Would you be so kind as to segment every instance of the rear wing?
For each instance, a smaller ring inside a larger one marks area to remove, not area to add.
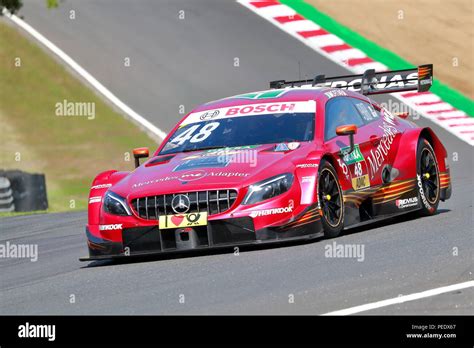
[[[433,68],[433,64],[419,65],[417,68],[382,72],[377,72],[373,69],[367,70],[362,74],[358,75],[350,75],[330,77],[323,75],[317,75],[314,79],[290,81],[278,80],[270,82],[270,88],[280,89],[286,87],[298,87],[305,86],[339,88],[359,92],[364,95],[368,95],[409,91],[413,91],[424,92],[429,90],[432,84]]]

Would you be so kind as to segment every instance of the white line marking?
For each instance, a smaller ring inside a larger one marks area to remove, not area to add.
[[[163,140],[167,134],[137,113],[119,99],[96,79],[64,52],[41,34],[35,29],[18,17],[12,14],[4,8],[2,13],[16,24],[26,31],[45,46],[58,56],[106,98],[132,119],[140,125],[147,131]]]
[[[447,286],[437,288],[421,292],[390,299],[362,305],[341,310],[331,312],[323,314],[328,316],[331,315],[349,315],[392,305],[416,300],[433,296],[454,291],[469,288],[474,286],[474,280]]]

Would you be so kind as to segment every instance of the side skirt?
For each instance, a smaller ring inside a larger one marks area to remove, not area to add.
[[[372,219],[357,223],[347,226],[344,227],[344,230],[348,230],[354,228],[362,226],[367,225],[385,220],[395,217],[415,212],[416,211],[420,210],[420,208],[416,208],[416,209],[409,210],[400,212],[401,213],[382,215],[378,216]]]

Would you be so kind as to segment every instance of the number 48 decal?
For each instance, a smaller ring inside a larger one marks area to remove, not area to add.
[[[198,133],[194,134],[196,130],[198,130],[202,126],[198,124],[191,127],[185,131],[174,138],[171,142],[180,146],[189,140],[191,143],[195,143],[203,141],[208,138],[211,134],[220,124],[219,122],[212,122],[206,124],[200,129]]]
[[[355,175],[355,176],[359,177],[360,176],[363,174],[362,169],[361,163],[359,162],[357,163],[356,164],[354,169]]]

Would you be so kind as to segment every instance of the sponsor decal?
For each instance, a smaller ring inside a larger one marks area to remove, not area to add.
[[[31,324],[27,322],[23,325],[18,325],[18,338],[46,338],[50,341],[55,341],[55,324],[47,325],[41,325]]]
[[[242,151],[255,149],[261,146],[259,145],[248,145],[244,146],[230,147],[225,148],[213,149],[207,150],[202,153],[185,157],[182,160],[194,159],[203,157],[220,156],[230,155],[237,154]]]
[[[312,100],[310,101],[280,102],[274,103],[266,103],[242,105],[221,108],[217,109],[191,113],[180,125],[180,127],[189,124],[199,122],[210,119],[217,120],[225,118],[234,117],[252,116],[279,113],[302,113],[315,112],[316,108],[316,103]],[[204,116],[204,120],[200,118]]]
[[[266,91],[257,92],[242,94],[227,98],[225,99],[231,99],[235,98],[244,99],[261,99],[276,98],[280,97],[285,94],[289,90],[268,90]]]
[[[176,166],[173,170],[173,172],[185,170],[188,170],[200,168],[216,168],[220,167],[222,168],[227,166],[231,162],[222,160],[218,157],[214,156],[210,157],[200,157],[186,160]]]
[[[122,224],[112,224],[108,225],[99,225],[99,229],[100,231],[113,230],[121,230],[122,228]]]
[[[418,71],[404,76],[400,74],[396,74],[390,77],[386,75],[379,76],[378,79],[376,78],[371,82],[372,88],[381,89],[397,87],[402,88],[408,86],[417,86]],[[348,90],[355,91],[360,91],[361,78],[357,78],[352,80],[348,81],[341,80],[329,81],[323,84],[317,86],[320,86],[335,88],[347,87]],[[404,78],[410,81],[407,82],[403,82],[402,79]],[[354,87],[355,84],[358,87]]]
[[[424,205],[428,210],[432,210],[432,208],[430,204],[428,202],[424,193],[424,190],[423,190],[421,177],[418,173],[417,175],[417,183],[422,201]]]
[[[208,174],[204,171],[202,170],[199,170],[195,171],[190,171],[182,174],[178,177],[176,178],[180,181],[185,181],[185,182],[197,180],[202,178],[206,176]]]
[[[347,164],[349,165],[355,163],[360,162],[364,160],[364,157],[361,152],[358,144],[356,144],[353,151],[349,153],[350,147],[350,146],[342,148],[341,149],[341,153],[343,156],[343,161]]]
[[[418,77],[419,79],[423,79],[430,75],[431,73],[431,71],[430,67],[424,66],[420,66],[418,69]]]
[[[297,168],[317,168],[318,166],[318,164],[312,163],[305,163],[301,164],[297,164],[296,167]]]
[[[208,172],[206,176],[215,177],[247,177],[251,174],[247,173],[239,172],[225,172],[219,171],[221,172]],[[183,179],[183,175],[178,179]]]
[[[402,199],[397,199],[395,203],[396,203],[396,206],[400,209],[416,206],[418,205],[418,198],[416,197],[410,197],[412,198]]]
[[[149,185],[161,183],[171,181],[178,180],[182,182],[187,182],[196,180],[201,179],[205,177],[225,177],[229,178],[234,177],[244,178],[249,176],[249,173],[237,172],[222,172],[224,171],[216,172],[206,172],[203,170],[195,170],[197,171],[192,171],[184,173],[178,176],[177,175],[169,176],[152,180],[136,183],[132,185],[132,188],[137,188]]]
[[[355,105],[358,110],[365,120],[369,122],[375,119],[379,118],[379,115],[375,110],[372,105],[361,101],[360,102],[356,102]]]
[[[345,162],[344,162],[339,159],[337,159],[338,164],[339,166],[342,170],[347,180],[349,177],[349,170]]]
[[[370,187],[370,183],[369,176],[366,174],[361,176],[353,178],[352,179],[352,186],[355,191]]]
[[[213,118],[218,116],[220,112],[219,110],[216,110],[212,111],[203,113],[200,117],[200,120],[206,120],[213,119]]]
[[[387,157],[394,139],[398,131],[395,125],[394,118],[391,114],[384,112],[383,115],[384,121],[382,126],[378,126],[383,130],[383,136],[380,142],[374,151],[373,148],[367,158],[368,162],[369,160],[371,178],[373,178],[378,171],[382,166],[384,162]]]
[[[430,77],[430,78],[422,80],[420,80],[420,85],[431,85],[432,83],[432,77]]]
[[[100,196],[92,196],[94,197],[90,197],[89,200],[89,204],[96,203],[97,203],[101,202],[101,198],[103,197]]]
[[[291,142],[287,144],[287,145],[290,150],[294,150],[300,147],[300,143],[298,142]]]
[[[286,102],[284,103],[271,103],[265,104],[251,105],[237,106],[228,108],[227,113],[226,111],[226,116],[240,115],[255,114],[260,114],[283,113],[290,113],[295,111],[296,103],[290,103]]]
[[[242,150],[247,150],[254,149],[260,147],[260,145],[245,145],[247,146],[227,147],[229,148],[219,149],[215,149],[207,150],[205,154],[205,155],[212,156],[217,156],[227,154],[232,154],[237,153]]]
[[[279,214],[290,213],[293,211],[294,205],[294,201],[290,200],[288,205],[287,207],[283,207],[260,210],[250,212],[250,217],[254,218],[256,217]]]
[[[287,144],[285,143],[281,143],[276,145],[275,144],[275,148],[274,151],[277,152],[285,152],[290,150]]]
[[[344,90],[338,89],[337,89],[324,93],[325,94],[327,98],[332,98],[338,96],[347,96],[347,94]]]
[[[315,181],[315,177],[313,176],[305,176],[303,177],[302,178],[302,183],[314,183]]]
[[[207,225],[207,212],[202,212],[198,213],[194,213],[173,215],[159,216],[159,229],[171,229],[187,227],[202,226]]]
[[[91,190],[99,189],[108,188],[112,186],[112,184],[108,183],[110,184],[104,184],[96,185],[91,187]]]

